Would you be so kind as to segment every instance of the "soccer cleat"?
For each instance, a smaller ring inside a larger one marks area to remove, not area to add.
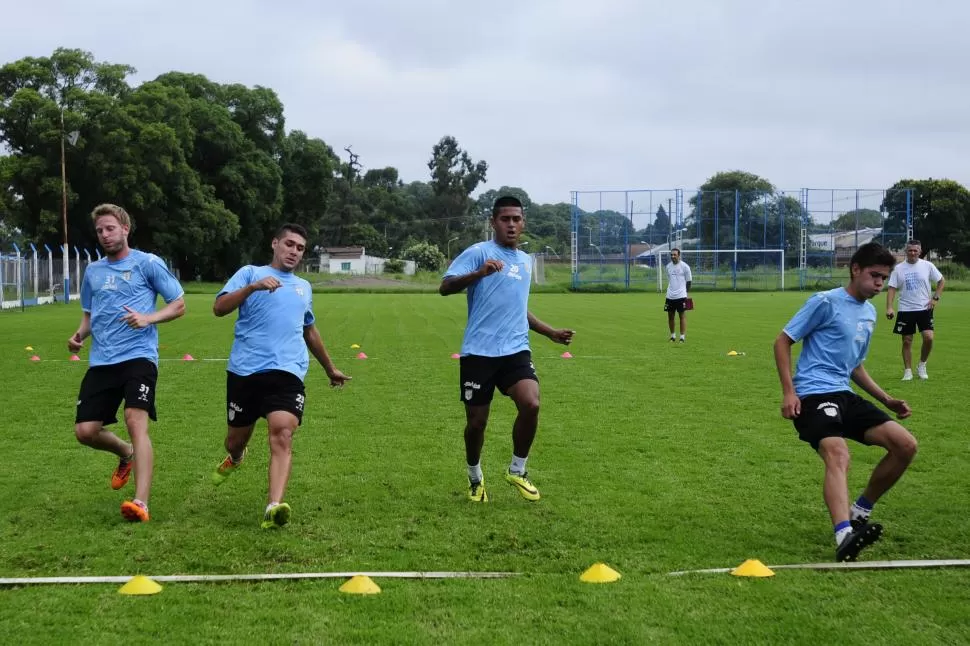
[[[679,341],[679,343],[684,343],[686,342],[685,338],[680,338]]]
[[[853,530],[842,542],[838,547],[836,551],[836,561],[841,562],[846,562],[855,561],[861,551],[866,547],[874,543],[880,539],[882,531],[882,525],[876,523],[870,524],[865,522],[856,529],[855,525]]]
[[[860,518],[851,519],[850,522],[853,531],[858,530],[866,525],[869,521],[869,517],[858,517]]]
[[[517,489],[520,494],[527,500],[532,501],[538,501],[540,498],[540,493],[529,479],[527,473],[519,474],[515,474],[510,472],[506,472],[505,478],[508,483]]]
[[[469,481],[469,488],[468,497],[471,502],[488,502],[489,500],[484,484],[484,480],[477,482],[473,482]]]
[[[265,512],[261,525],[261,529],[268,529],[281,528],[289,522],[291,511],[290,506],[286,503],[280,503],[272,507]]]
[[[910,369],[905,369],[904,372],[903,376],[901,380],[904,381],[911,381],[913,378],[912,370]]]
[[[927,369],[925,364],[919,364],[917,368],[917,374],[920,380],[927,380],[928,376]]]
[[[219,485],[225,481],[228,476],[242,464],[245,458],[249,448],[244,449],[242,458],[236,463],[232,462],[231,456],[227,455],[226,457],[213,473],[211,477],[213,484]]]
[[[117,490],[123,487],[129,480],[134,460],[134,454],[133,454],[127,458],[120,458],[118,466],[111,476],[111,488]]]
[[[150,518],[147,506],[140,501],[126,501],[121,504],[121,514],[128,522],[148,522]]]

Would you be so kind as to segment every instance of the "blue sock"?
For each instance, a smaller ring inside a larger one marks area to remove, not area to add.
[[[850,514],[852,520],[867,520],[872,512],[873,503],[866,499],[864,495],[860,495],[859,497],[851,507]]]
[[[840,546],[842,542],[852,531],[852,529],[850,521],[843,521],[835,525],[834,529],[836,544]]]

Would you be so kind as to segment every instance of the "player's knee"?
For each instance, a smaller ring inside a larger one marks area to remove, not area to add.
[[[894,443],[892,451],[897,457],[908,462],[912,461],[915,457],[918,450],[918,443],[915,437],[907,431],[903,436],[897,439]]]
[[[843,443],[823,447],[820,452],[827,468],[842,471],[848,471],[850,463],[850,454],[847,446]]]
[[[527,397],[517,402],[517,409],[520,414],[537,416],[539,412],[540,404],[538,395]]]
[[[903,336],[902,343],[904,347],[908,347],[912,346],[913,340],[913,336],[911,335],[905,335],[907,336]]]
[[[75,427],[75,436],[78,442],[84,445],[88,445],[94,442],[100,431],[100,427],[92,424],[77,424]]]
[[[296,429],[289,425],[271,425],[269,429],[271,443],[280,446],[288,446],[292,443],[292,439]]]
[[[140,409],[126,408],[124,411],[124,417],[126,425],[130,433],[136,433],[147,430],[148,412]]]

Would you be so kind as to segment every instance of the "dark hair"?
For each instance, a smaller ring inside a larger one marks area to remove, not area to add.
[[[671,254],[675,251],[682,254],[681,249],[674,247],[676,248],[672,248],[670,251]]]
[[[887,249],[880,244],[875,242],[870,242],[860,246],[855,252],[851,258],[850,263],[850,273],[852,265],[857,265],[862,269],[874,266],[886,266],[893,268],[896,263],[894,255]]]
[[[921,242],[919,240],[915,239],[911,239],[907,241],[906,246],[921,246]]]
[[[274,239],[280,239],[284,237],[288,231],[302,236],[307,241],[309,238],[307,231],[303,226],[295,223],[285,223],[279,228],[274,236]]]
[[[492,217],[496,216],[502,208],[509,207],[513,207],[521,209],[523,208],[521,201],[517,198],[513,196],[501,196],[495,200],[492,210]]]

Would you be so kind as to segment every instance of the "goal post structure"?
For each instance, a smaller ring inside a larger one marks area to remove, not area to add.
[[[772,290],[784,290],[786,285],[785,276],[785,249],[729,249],[713,250],[681,249],[681,260],[690,267],[692,275],[692,289],[699,287],[711,290],[757,291]],[[666,266],[671,260],[669,249],[662,249],[647,258],[648,264],[652,264],[657,270],[657,288],[660,293],[665,290]]]

